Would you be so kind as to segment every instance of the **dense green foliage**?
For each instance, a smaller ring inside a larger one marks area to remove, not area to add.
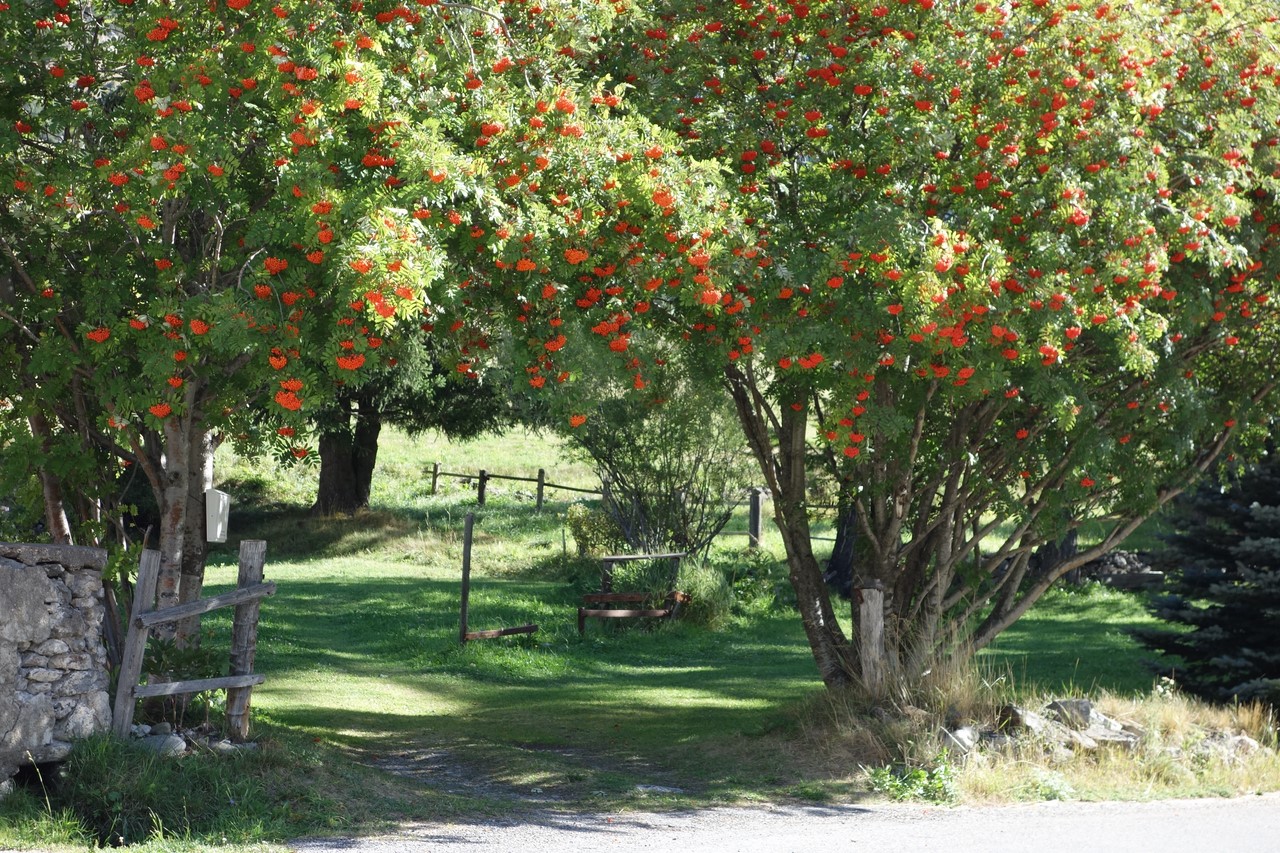
[[[669,0],[643,6],[595,49],[589,66],[628,82],[630,106],[681,137],[680,148],[653,151],[662,162],[678,156],[711,160],[730,178],[724,201],[729,230],[680,246],[693,278],[657,284],[649,317],[678,313],[679,333],[713,378],[726,382],[774,503],[802,613],[824,679],[832,685],[857,680],[863,668],[920,673],[943,651],[984,646],[1031,607],[1057,576],[1115,546],[1234,441],[1257,437],[1276,378],[1270,368],[1277,334],[1271,290],[1280,267],[1274,195],[1280,175],[1280,56],[1274,7],[1241,1],[1183,3],[1041,0],[1012,4],[951,0],[701,5]],[[884,590],[883,604],[884,644],[843,635],[809,544],[815,480],[824,480],[857,515],[855,586]],[[1058,565],[1032,570],[1031,555],[1091,518],[1110,519],[1103,541]],[[662,301],[661,296],[699,287],[703,304]]]
[[[1183,689],[1214,700],[1264,700],[1280,705],[1280,524],[1280,458],[1274,454],[1219,484],[1207,483],[1178,502],[1171,519],[1174,530],[1160,559],[1173,577],[1169,594],[1156,602],[1153,611],[1178,629],[1148,629],[1140,634],[1146,644],[1183,661],[1171,674]]]

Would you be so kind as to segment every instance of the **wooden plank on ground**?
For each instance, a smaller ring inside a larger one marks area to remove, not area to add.
[[[670,616],[671,612],[670,608],[664,609],[596,609],[584,608],[580,610],[580,614],[587,617],[600,618],[656,617]]]
[[[465,640],[486,639],[521,634],[530,634],[538,631],[538,625],[534,624],[527,624],[525,625],[480,631],[468,632],[465,636]]]

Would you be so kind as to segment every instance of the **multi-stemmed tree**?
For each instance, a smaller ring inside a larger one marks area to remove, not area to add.
[[[879,691],[889,671],[920,672],[941,650],[981,648],[1030,607],[1061,574],[1114,546],[1210,465],[1247,425],[1255,425],[1277,382],[1271,363],[1277,341],[1271,294],[1280,266],[1274,198],[1280,167],[1280,28],[1273,8],[1240,2],[1159,2],[912,0],[697,4],[668,0],[640,9],[583,61],[630,86],[630,107],[682,136],[676,155],[714,163],[733,178],[723,204],[728,229],[681,247],[699,299],[671,302],[668,281],[656,289],[654,317],[672,312],[730,393],[772,496],[804,624],[823,679],[831,686],[859,678]],[[856,521],[855,642],[841,630],[810,543],[812,485],[823,477]],[[1031,570],[1035,550],[1097,516],[1107,520],[1101,541],[1054,565]]]

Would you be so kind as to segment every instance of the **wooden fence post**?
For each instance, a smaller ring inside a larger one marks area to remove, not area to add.
[[[129,736],[135,709],[135,692],[141,672],[149,630],[143,628],[126,631],[126,640],[119,671],[113,716],[113,733],[122,738]],[[144,550],[141,556],[134,592],[134,597],[130,623],[155,608],[155,594],[160,565],[160,552],[153,550]]]
[[[437,460],[433,465],[431,480],[430,494],[433,496],[437,494],[438,481],[441,473],[441,463]]]
[[[886,685],[884,627],[884,589],[879,581],[874,581],[873,585],[855,589],[855,601],[859,602],[858,621],[860,664],[863,685],[869,695],[877,699],[884,695]]]
[[[478,475],[478,493],[477,491],[478,506],[484,507],[485,503],[488,474],[485,469],[480,469]]]
[[[474,513],[466,513],[464,525],[464,535],[462,565],[462,575],[460,625],[459,639],[461,644],[465,644],[467,640],[471,561],[471,554],[473,534]]]
[[[762,490],[758,488],[751,488],[749,495],[749,519],[748,542],[751,549],[759,548],[762,535]]]
[[[537,478],[536,509],[539,511],[543,510],[545,489],[545,469],[539,468]]]
[[[234,613],[229,675],[234,676],[250,675],[253,671],[260,607],[260,598],[236,605]],[[228,688],[226,696],[226,724],[227,734],[233,742],[243,742],[248,738],[252,686]],[[263,540],[243,540],[240,545],[238,587],[242,588],[262,583],[267,543]]]

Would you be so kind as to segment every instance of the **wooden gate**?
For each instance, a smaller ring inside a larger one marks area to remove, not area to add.
[[[159,573],[160,553],[150,550],[143,552],[136,581],[133,608],[125,640],[113,712],[113,733],[127,738],[133,721],[136,701],[145,697],[189,694],[221,689],[227,690],[226,711],[226,733],[233,741],[242,742],[248,737],[251,686],[264,682],[265,676],[252,672],[255,653],[260,600],[275,593],[275,582],[263,582],[266,542],[261,540],[244,540],[240,545],[238,586],[234,591],[162,610],[154,610],[155,592]],[[225,677],[139,685],[148,637],[153,627],[199,615],[227,606],[235,606],[231,651],[230,675]]]

